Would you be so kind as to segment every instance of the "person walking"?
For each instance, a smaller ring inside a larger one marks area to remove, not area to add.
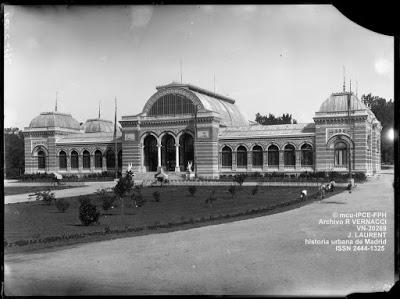
[[[331,185],[330,191],[333,192],[335,188],[336,182],[333,180],[330,181],[330,187]]]
[[[325,190],[326,192],[325,187],[325,185],[323,184],[321,184],[319,190],[320,194],[320,198],[321,200],[325,198]]]

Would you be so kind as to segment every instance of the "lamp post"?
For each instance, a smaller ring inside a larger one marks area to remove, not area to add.
[[[349,133],[351,139],[354,135],[355,134],[350,134],[352,132],[350,111],[351,107],[351,92],[347,94],[347,98],[348,114]],[[350,138],[349,150],[348,158],[349,176],[349,183],[352,183],[352,179],[351,158],[353,150],[352,147],[352,143]]]

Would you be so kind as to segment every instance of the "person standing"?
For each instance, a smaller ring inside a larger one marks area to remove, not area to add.
[[[320,198],[321,200],[325,198],[325,190],[326,192],[325,187],[325,185],[323,184],[321,184],[319,189],[320,193]]]

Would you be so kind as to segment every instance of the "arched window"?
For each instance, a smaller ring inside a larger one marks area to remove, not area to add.
[[[284,165],[287,166],[295,166],[295,149],[293,145],[289,144],[285,146],[284,151]]]
[[[86,149],[83,153],[83,168],[86,169],[90,169],[90,154]]]
[[[304,166],[312,166],[313,164],[313,150],[310,144],[303,144],[301,148],[301,165]]]
[[[168,94],[161,97],[154,102],[148,113],[149,116],[166,115],[175,115],[190,114],[194,114],[195,108],[191,100],[181,95],[177,94]]]
[[[107,169],[111,169],[115,168],[115,156],[113,151],[109,149],[106,153],[106,165]]]
[[[252,152],[252,161],[253,167],[262,167],[263,163],[263,152],[261,146],[260,146],[257,145],[253,147]]]
[[[100,150],[96,150],[95,153],[95,168],[102,168],[102,154]]]
[[[118,168],[121,169],[122,167],[122,151],[121,149],[118,153]]]
[[[78,169],[79,167],[79,162],[78,153],[76,151],[72,151],[71,154],[71,169]]]
[[[268,149],[268,165],[271,166],[279,166],[279,150],[277,146],[273,145],[270,145]]]
[[[348,162],[348,154],[347,145],[343,142],[337,142],[334,147],[335,162],[335,166],[346,167]]]
[[[237,166],[238,168],[242,168],[247,167],[247,151],[245,147],[243,146],[239,146],[237,150]]]
[[[67,169],[67,156],[65,152],[63,151],[62,150],[59,154],[59,168],[62,169]]]
[[[37,154],[38,162],[38,169],[45,169],[46,167],[46,156],[44,151],[40,150]]]
[[[222,167],[232,168],[232,151],[230,147],[226,146],[222,149]]]

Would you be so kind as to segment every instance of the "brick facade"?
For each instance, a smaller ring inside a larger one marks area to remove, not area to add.
[[[117,141],[117,152],[122,151],[122,166],[117,169],[123,172],[132,164],[135,173],[149,172],[148,160],[150,158],[154,172],[154,165],[179,174],[186,171],[187,165],[183,165],[195,156],[195,168],[199,177],[208,177],[217,178],[222,174],[232,174],[241,172],[258,173],[272,172],[295,173],[321,171],[347,172],[351,161],[351,170],[372,174],[380,171],[380,136],[382,127],[373,114],[364,104],[351,93],[346,92],[333,94],[322,104],[320,110],[315,113],[314,123],[270,126],[263,126],[245,121],[235,104],[235,100],[189,85],[172,84],[162,87],[148,100],[142,112],[133,116],[123,116],[119,122],[122,127],[115,138],[109,126],[113,123],[96,119],[91,121],[100,122],[104,127],[104,131],[86,133],[76,128],[63,128],[55,126],[40,127],[40,121],[35,126],[25,128],[25,173],[48,172],[73,173],[80,175],[105,171],[114,171],[116,167],[107,167],[108,151],[115,152],[115,141]],[[78,152],[79,168],[71,169],[71,151]],[[231,165],[223,166],[223,148],[230,150]],[[45,152],[46,165],[44,169],[38,169],[39,151]],[[83,151],[88,151],[90,155],[90,167],[83,168]],[[60,168],[60,152],[66,153],[68,166],[64,169]],[[152,155],[144,143],[146,138],[153,138]],[[95,168],[96,152],[101,152],[102,165]],[[257,157],[257,164],[253,166],[253,150],[256,146]],[[186,145],[180,143],[184,133],[188,141]],[[43,116],[58,117],[57,113],[48,113]],[[269,165],[269,158],[273,159],[275,154],[276,160],[274,164]],[[344,110],[346,102],[351,104],[351,109]],[[169,139],[169,145],[163,144],[163,137]],[[278,151],[269,150],[275,145]],[[244,165],[238,165],[239,160],[243,163],[247,161]],[[171,107],[177,110],[171,114]],[[191,112],[179,113],[185,109]],[[71,117],[63,113],[62,117]],[[291,161],[289,166],[286,161]],[[242,151],[238,152],[239,146]]]

